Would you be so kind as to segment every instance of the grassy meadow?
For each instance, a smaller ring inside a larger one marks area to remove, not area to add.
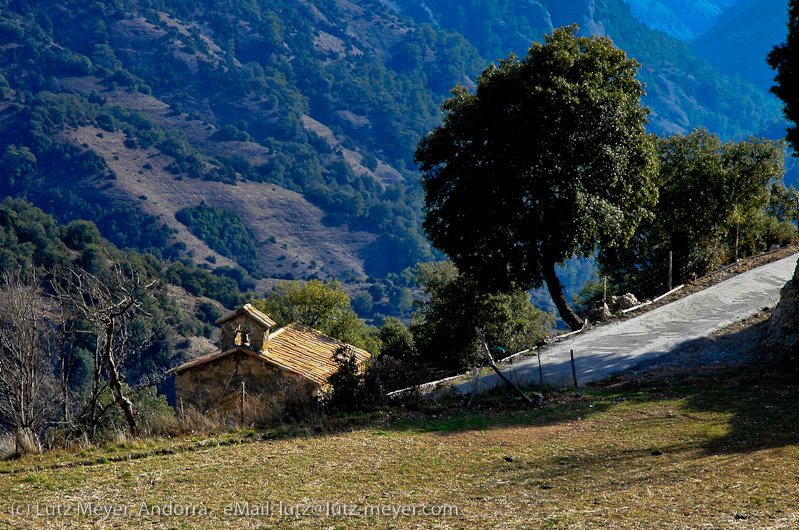
[[[528,409],[511,394],[485,397],[467,412],[461,402],[442,403],[422,410],[393,409],[314,426],[288,426],[274,430],[168,440],[143,440],[72,451],[51,452],[0,463],[0,528],[104,528],[223,529],[324,528],[328,529],[483,528],[755,529],[799,527],[799,413],[795,378],[758,366],[665,371],[614,380],[582,390],[547,393],[547,402],[541,409]]]

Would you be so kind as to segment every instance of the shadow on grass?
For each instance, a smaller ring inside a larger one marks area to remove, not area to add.
[[[708,454],[746,453],[763,449],[799,444],[799,365],[780,362],[770,358],[760,345],[765,322],[716,338],[704,338],[685,342],[674,351],[648,361],[630,373],[617,376],[611,381],[595,386],[615,391],[632,390],[644,391],[648,388],[659,388],[658,396],[682,399],[684,412],[729,414],[726,434],[709,439],[704,445],[704,451]],[[666,363],[677,359],[676,365]],[[639,399],[646,399],[645,393]],[[736,362],[725,363],[731,359]]]
[[[540,409],[530,409],[511,391],[499,389],[477,398],[475,407],[467,410],[464,406],[468,396],[461,396],[419,412],[397,416],[390,428],[431,432],[448,433],[523,425],[532,427],[563,424],[590,417],[613,407],[614,403],[628,400],[644,404],[652,401],[677,400],[684,415],[708,413],[725,415],[728,419],[718,435],[709,435],[691,448],[709,454],[745,453],[764,449],[799,444],[799,368],[766,360],[758,348],[764,322],[713,338],[705,338],[684,342],[672,351],[651,356],[646,362],[630,371],[601,382],[588,385],[581,392],[567,391],[545,392],[549,403]]]

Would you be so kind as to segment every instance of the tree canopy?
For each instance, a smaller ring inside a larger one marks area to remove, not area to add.
[[[787,41],[774,47],[767,57],[768,64],[777,71],[775,80],[777,84],[771,88],[771,92],[781,99],[784,103],[783,111],[787,119],[795,125],[787,129],[787,141],[793,146],[795,150],[799,150],[799,131],[796,126],[799,120],[799,5],[795,0],[790,0],[788,11],[789,16]]]
[[[538,287],[545,281],[562,317],[571,328],[581,327],[582,321],[570,310],[554,267],[575,254],[590,256],[600,246],[623,247],[658,196],[654,184],[656,162],[653,139],[645,132],[648,110],[641,104],[644,88],[635,77],[639,64],[603,37],[576,37],[577,26],[554,30],[542,44],[535,42],[523,60],[513,55],[486,69],[479,77],[475,94],[459,85],[442,105],[445,115],[442,124],[420,141],[415,156],[422,170],[426,204],[425,229],[434,246],[444,251],[464,273],[475,278],[485,290]]]
[[[636,292],[629,284],[656,263],[666,267],[669,251],[674,255],[674,277],[682,281],[693,274],[702,275],[735,257],[736,236],[739,232],[747,244],[739,250],[745,253],[765,251],[772,243],[785,243],[779,223],[790,223],[793,206],[790,202],[790,192],[779,184],[783,174],[784,142],[752,138],[738,142],[722,142],[718,136],[700,128],[689,134],[664,137],[657,142],[659,169],[657,180],[660,200],[653,209],[654,217],[643,221],[634,237],[625,249],[601,250],[598,260],[603,271],[640,297],[663,293],[663,285],[656,286],[661,292]],[[774,221],[764,220],[763,215]]]
[[[425,365],[448,372],[467,369],[485,355],[475,332],[475,325],[481,328],[491,346],[503,348],[508,354],[532,347],[537,339],[548,335],[554,324],[554,316],[538,309],[532,304],[528,292],[518,289],[509,292],[484,294],[477,289],[474,280],[461,274],[451,262],[444,261],[435,263],[420,264],[415,270],[416,281],[425,294],[425,300],[417,304],[410,328],[414,338],[414,355]]]
[[[256,308],[272,317],[279,325],[286,325],[295,322],[314,328],[331,337],[375,353],[379,351],[378,345],[366,325],[358,317],[352,308],[350,299],[337,280],[328,283],[318,280],[311,280],[307,282],[293,281],[281,282],[264,299],[251,299],[250,301]]]

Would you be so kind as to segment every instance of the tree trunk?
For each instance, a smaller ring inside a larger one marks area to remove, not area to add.
[[[129,425],[131,436],[138,437],[140,433],[140,427],[138,414],[132,402],[124,395],[122,387],[121,380],[111,349],[114,331],[114,323],[113,320],[107,325],[106,338],[106,358],[109,375],[109,383],[114,393],[115,401],[120,407]]]
[[[563,292],[563,287],[555,271],[555,264],[553,261],[549,267],[543,266],[543,274],[551,297],[561,317],[572,330],[576,331],[583,327],[583,322],[578,315],[573,312]]]

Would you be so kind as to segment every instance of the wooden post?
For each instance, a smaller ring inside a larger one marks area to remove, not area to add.
[[[477,389],[480,376],[480,372],[484,365],[485,361],[482,361],[477,369],[477,371],[472,391],[468,402],[466,407],[469,408],[473,399]]]
[[[243,380],[241,383],[241,408],[240,412],[241,418],[241,426],[244,427],[245,423],[245,383]]]
[[[539,375],[540,382],[540,386],[543,387],[543,375],[541,362],[541,358],[540,351],[537,351],[536,354],[538,359]]]
[[[535,406],[536,404],[520,389],[501,372],[494,362],[487,344],[483,335],[479,328],[476,325],[475,329],[481,341],[487,356],[487,362],[503,381],[517,391],[523,398],[527,402],[531,405]]]
[[[607,302],[607,277],[603,275],[603,303],[606,304]]]
[[[668,254],[668,287],[667,292],[672,290],[673,276],[673,255],[671,249]]]
[[[740,222],[736,222],[735,231],[735,235],[734,256],[734,262],[738,262],[739,237],[739,232]]]
[[[579,387],[576,372],[576,368],[574,354],[573,350],[570,350],[571,362],[571,366],[573,378],[575,389],[579,389]]]

